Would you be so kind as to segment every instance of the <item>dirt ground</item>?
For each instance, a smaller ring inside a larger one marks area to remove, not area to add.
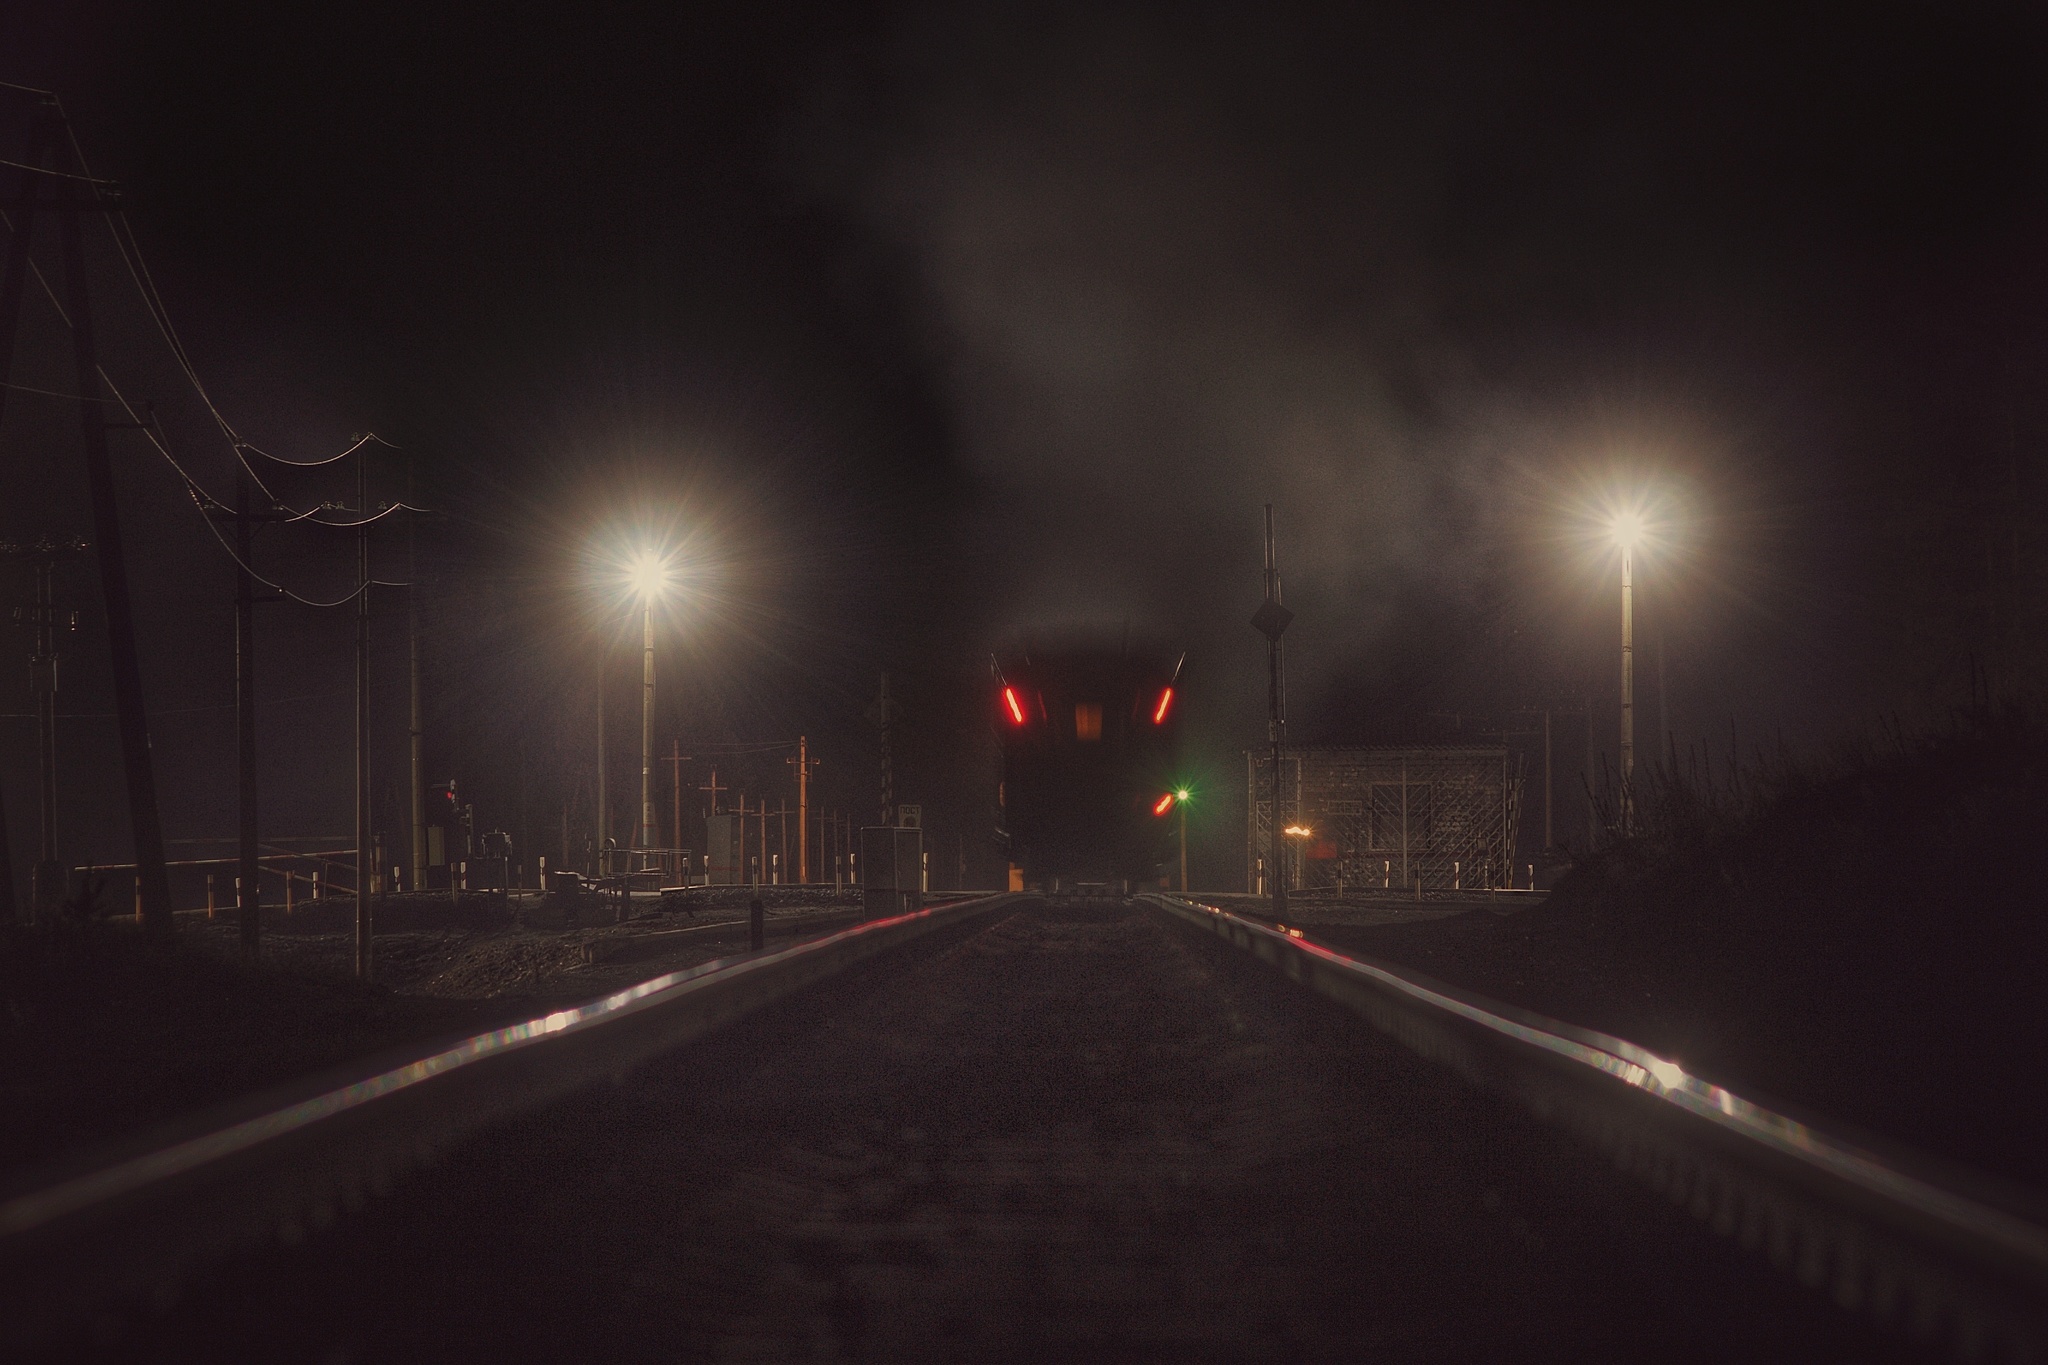
[[[0,943],[0,1186],[33,1182],[35,1168],[222,1102],[496,1027],[605,994],[648,978],[748,950],[747,897],[717,888],[637,901],[627,922],[592,904],[571,925],[539,897],[393,897],[378,907],[374,984],[353,979],[353,903],[339,900],[266,915],[261,964],[243,962],[230,918],[185,917],[173,946],[149,945],[122,922],[56,932],[18,929]],[[765,915],[769,946],[844,926],[858,919],[857,894],[771,888]]]
[[[1540,898],[1467,896],[1424,902],[1370,897],[1296,898],[1287,921],[1328,947],[1381,960],[1557,1019],[1629,1039],[1743,1094],[1782,1106],[1843,1136],[1904,1146],[2019,1185],[2018,1198],[2047,1208],[2048,1128],[2048,1077],[2041,1073],[2041,1039],[2029,1016],[2038,1013],[2043,992],[1998,980],[2005,968],[1988,949],[1982,969],[1958,978],[1955,953],[1919,956],[1932,969],[1916,973],[1912,944],[1873,935],[1820,936],[1797,951],[1729,935],[1710,922],[1618,926],[1577,906],[1547,907]],[[1195,897],[1262,919],[1270,904],[1252,896]]]

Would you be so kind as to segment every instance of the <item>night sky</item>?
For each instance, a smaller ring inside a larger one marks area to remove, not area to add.
[[[1212,792],[1197,880],[1240,877],[1242,748],[1263,739],[1259,505],[1275,503],[1288,605],[1291,736],[1316,741],[1454,735],[1515,710],[1590,707],[1596,745],[1612,752],[1620,611],[1605,515],[1641,503],[1660,525],[1639,566],[1643,743],[1823,745],[1888,711],[1920,719],[1962,698],[1973,669],[2010,688],[2040,677],[2042,445],[2048,430],[2048,26],[2033,8],[1510,6],[747,5],[583,7],[45,5],[7,20],[0,80],[59,92],[96,172],[126,187],[134,229],[200,378],[246,440],[291,460],[321,459],[375,430],[372,499],[414,495],[442,515],[419,528],[428,637],[429,767],[539,851],[591,752],[597,660],[633,629],[624,601],[593,588],[593,554],[651,533],[686,551],[693,591],[663,622],[661,748],[814,737],[824,804],[874,818],[877,754],[863,715],[885,668],[904,697],[896,795],[927,803],[940,845],[992,870],[993,757],[981,684],[990,647],[1063,622],[1157,634],[1187,648],[1191,773]],[[115,436],[169,836],[233,834],[231,568],[161,457],[130,433]],[[259,619],[266,832],[335,835],[350,825],[351,616],[278,604]],[[65,859],[127,857],[98,598],[89,565],[64,580],[84,619],[64,672]],[[233,459],[99,231],[91,270],[109,374],[155,404],[181,463],[225,497]],[[60,401],[13,391],[0,435],[0,539],[84,526],[74,415]],[[379,824],[403,828],[403,604],[377,599]],[[0,666],[0,753],[17,870],[32,857],[34,764],[20,633]],[[341,596],[353,570],[344,535],[303,526],[265,531],[258,566],[309,597]],[[32,295],[12,382],[75,392],[61,333]],[[629,647],[613,674],[620,807],[637,719]],[[294,507],[353,494],[334,466],[270,480]],[[0,89],[0,157],[18,158],[33,99]],[[720,779],[763,788],[780,759],[728,756]],[[377,545],[380,576],[406,577],[402,528]]]

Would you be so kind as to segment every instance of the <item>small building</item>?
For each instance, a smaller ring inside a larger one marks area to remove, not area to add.
[[[1283,838],[1289,890],[1412,889],[1419,878],[1424,889],[1477,889],[1512,885],[1523,785],[1521,755],[1504,746],[1419,745],[1400,747],[1289,747],[1281,753],[1281,824],[1309,830],[1307,835]],[[1247,891],[1265,893],[1272,815],[1271,750],[1247,750]]]
[[[744,834],[743,817],[731,811],[707,816],[705,867],[707,885],[740,885],[751,880],[743,855]]]

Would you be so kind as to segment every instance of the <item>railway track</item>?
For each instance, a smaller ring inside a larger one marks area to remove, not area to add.
[[[1878,1359],[1905,1350],[1905,1337],[1837,1308],[1729,1240],[1705,1237],[1571,1130],[1602,1114],[1626,1165],[1664,1163],[1664,1189],[1721,1189],[1796,1254],[1828,1216],[1829,1247],[1847,1247],[1836,1203],[1760,1159],[1751,1164],[1666,1121],[1667,1097],[1477,1019],[1472,1004],[1376,977],[1370,990],[1288,937],[1177,901],[1061,906],[1015,895],[881,923],[707,970],[502,1046],[282,1133],[261,1128],[218,1169],[166,1170],[94,1203],[75,1179],[26,1227],[20,1197],[0,1207],[11,1322],[40,1324],[15,1345],[54,1357],[384,1359]],[[2025,1314],[1999,1316],[1998,1275],[1938,1238],[1913,1252],[1951,1290],[1927,1319],[1945,1345],[2023,1359]],[[54,1310],[48,1294],[90,1266],[124,1290]],[[382,1185],[399,1190],[314,1233],[314,1226]],[[1924,1288],[1903,1271],[1905,1320]],[[177,1245],[183,1259],[151,1269],[152,1250]]]

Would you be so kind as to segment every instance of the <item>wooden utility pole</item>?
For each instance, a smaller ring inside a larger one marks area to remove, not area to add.
[[[34,631],[30,662],[30,684],[35,709],[39,812],[37,853],[32,868],[30,906],[34,920],[47,923],[58,915],[65,891],[65,879],[57,851],[57,813],[56,708],[60,633],[77,629],[77,613],[55,607],[54,576],[58,561],[83,552],[87,547],[82,538],[40,538],[22,546],[0,543],[0,559],[26,564],[32,571],[35,586],[34,605],[15,609],[15,623]],[[8,893],[12,893],[11,866],[0,858],[0,876],[8,877]],[[12,917],[12,905],[0,911],[0,923]]]
[[[680,753],[679,740],[672,743],[672,754],[669,759],[672,769],[672,790],[673,848],[679,851],[684,847],[682,840],[682,818],[680,774],[683,757]]]
[[[880,824],[885,827],[893,824],[893,781],[890,746],[892,717],[887,674],[883,672],[880,677],[880,689],[875,712],[880,739],[881,781]]]
[[[1188,893],[1187,846],[1187,802],[1182,799],[1179,803],[1179,869],[1180,893],[1185,897]]]
[[[420,621],[416,534],[417,511],[408,511],[408,585],[407,589],[409,652],[409,732],[411,792],[411,890],[419,891],[425,888],[427,860],[423,756],[423,713],[421,691],[421,659],[422,637]],[[413,501],[413,471],[408,459],[408,502]]]
[[[1265,552],[1265,593],[1263,603],[1251,622],[1269,640],[1269,738],[1272,768],[1269,873],[1272,913],[1276,922],[1284,919],[1286,908],[1283,844],[1282,758],[1284,746],[1285,706],[1283,659],[1281,637],[1294,615],[1283,606],[1275,540],[1273,505],[1264,505]]]
[[[119,200],[88,176],[82,163],[71,157],[76,173],[51,170],[52,156],[62,157],[64,118],[53,97],[46,97],[30,128],[27,151],[17,166],[20,197],[10,203],[12,240],[4,272],[0,272],[0,395],[9,381],[34,224],[40,205],[57,212],[88,487],[92,504],[93,532],[109,638],[116,716],[121,742],[137,873],[138,913],[148,937],[167,940],[174,928],[129,588],[106,431],[80,223],[81,214],[118,211]],[[0,915],[12,920],[15,896],[10,862],[0,852]],[[55,189],[55,199],[44,198],[45,186]]]
[[[595,815],[597,826],[595,843],[596,875],[602,877],[605,873],[604,845],[608,836],[608,806],[604,686],[605,678],[604,657],[601,651],[598,670],[597,709],[597,782]]]
[[[143,930],[149,937],[166,941],[174,932],[164,848],[125,558],[103,410],[99,397],[101,386],[88,293],[80,219],[81,208],[102,208],[98,203],[78,204],[73,180],[62,193],[60,224],[87,471],[93,509],[94,531],[111,649],[116,711],[124,756]],[[17,242],[26,246],[26,231],[17,230]]]
[[[239,825],[237,908],[239,938],[243,952],[252,959],[260,954],[261,905],[259,830],[259,799],[256,764],[255,674],[253,656],[253,608],[256,600],[255,581],[249,567],[253,550],[251,493],[253,480],[241,461],[246,456],[237,451],[235,537],[237,552],[236,632]]]
[[[797,877],[798,884],[806,884],[810,881],[808,861],[808,837],[809,821],[808,782],[810,774],[816,763],[808,758],[807,737],[799,736],[797,756],[789,761],[794,764],[797,776],[799,827]]]
[[[715,766],[710,772],[710,778],[707,784],[701,786],[698,790],[710,793],[710,807],[708,814],[714,816],[719,813],[718,804],[718,793],[729,789],[718,784]]]
[[[778,831],[778,858],[776,863],[771,866],[771,875],[767,878],[768,884],[775,884],[781,876],[786,876],[788,844],[787,833],[787,797],[778,797],[778,809],[774,813],[777,819]]]
[[[360,450],[356,457],[357,507],[357,556],[358,578],[356,662],[356,884],[355,975],[364,981],[372,978],[374,969],[371,883],[372,867],[372,837],[369,706],[370,578],[367,479],[367,461]]]

